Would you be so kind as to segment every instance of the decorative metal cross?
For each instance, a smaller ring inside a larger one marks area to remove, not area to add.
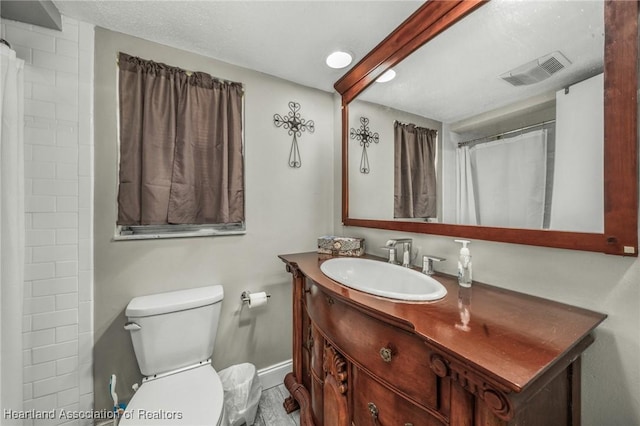
[[[287,115],[283,117],[278,114],[274,114],[274,124],[278,127],[283,127],[288,130],[288,134],[293,136],[293,138],[289,158],[289,166],[295,168],[301,168],[301,159],[297,141],[297,137],[301,136],[303,132],[308,131],[309,133],[313,133],[315,129],[313,120],[306,120],[301,117],[299,111],[301,107],[299,103],[292,101],[288,103],[290,110]]]
[[[361,127],[357,130],[352,128],[350,130],[350,138],[359,141],[363,149],[360,164],[360,172],[366,174],[370,173],[370,167],[368,158],[367,149],[372,142],[377,144],[379,141],[379,136],[377,132],[371,132],[368,126],[369,122],[369,119],[365,117],[360,118]]]

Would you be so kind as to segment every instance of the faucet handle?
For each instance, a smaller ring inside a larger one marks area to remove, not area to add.
[[[385,246],[380,248],[384,249],[388,251],[388,263],[396,264],[400,264],[399,263],[396,258],[396,254],[397,252],[395,247],[391,247]]]
[[[447,259],[441,257],[430,255],[423,255],[423,260],[422,273],[426,274],[427,275],[434,275],[433,264],[434,261],[439,262],[444,261]]]

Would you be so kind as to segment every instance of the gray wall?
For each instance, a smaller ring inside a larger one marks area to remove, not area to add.
[[[586,426],[640,425],[640,259],[584,252],[473,240],[470,246],[474,268],[473,274],[474,280],[606,313],[609,317],[595,331],[596,342],[583,354],[582,389],[582,424]],[[341,183],[340,178],[340,137],[338,126],[335,130],[334,169],[335,235],[364,237],[370,253],[382,256],[387,255],[380,249],[389,238],[402,237],[413,238],[415,247],[423,254],[431,254],[447,258],[446,262],[437,263],[436,270],[455,275],[459,245],[453,242],[454,238],[342,226],[340,208]],[[338,111],[339,99],[335,98],[334,110]],[[339,114],[334,119],[339,122]]]
[[[291,358],[291,309],[290,278],[277,254],[315,250],[317,237],[332,231],[333,193],[333,100],[329,94],[197,55],[103,29],[96,29],[95,43],[95,314],[94,378],[96,410],[111,406],[107,390],[110,373],[118,374],[118,393],[122,400],[129,399],[131,384],[141,380],[129,336],[122,328],[125,322],[124,309],[131,298],[145,294],[217,284],[224,285],[225,295],[213,360],[217,370],[239,362],[251,362],[262,368]],[[117,166],[117,142],[116,57],[119,50],[133,55],[245,83],[246,208],[247,234],[240,236],[113,242],[116,217]],[[300,102],[302,117],[316,121],[315,134],[304,134],[299,140],[303,166],[299,169],[289,168],[287,162],[291,140],[285,130],[274,126],[273,113],[287,114],[289,101]],[[253,310],[241,309],[240,294],[244,289],[270,292],[272,296],[267,306]]]

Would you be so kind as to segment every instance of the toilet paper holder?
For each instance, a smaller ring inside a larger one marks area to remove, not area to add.
[[[250,300],[250,294],[252,294],[248,291],[243,291],[241,295],[241,299],[242,303],[248,304]],[[272,296],[270,294],[266,294],[266,297],[269,298]]]

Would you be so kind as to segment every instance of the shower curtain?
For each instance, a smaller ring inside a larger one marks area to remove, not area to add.
[[[460,223],[502,227],[542,229],[544,220],[546,183],[547,141],[547,129],[542,129],[470,147],[462,147],[458,149],[459,215]]]
[[[24,115],[24,84],[23,79],[24,61],[15,57],[16,53],[7,46],[0,44],[0,196],[0,391],[0,405],[3,409],[22,410],[23,393],[22,330],[23,283],[24,279],[24,236],[25,232],[24,215],[24,152],[23,137]],[[3,418],[2,424],[14,424],[10,419]]]
[[[457,224],[478,225],[476,206],[476,201],[473,183],[473,176],[471,162],[471,154],[469,146],[462,146],[456,150],[457,169],[458,173],[457,175],[456,198],[457,202],[456,215]]]

